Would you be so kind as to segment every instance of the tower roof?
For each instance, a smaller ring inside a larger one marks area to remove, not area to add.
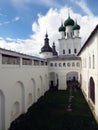
[[[70,25],[73,26],[74,24],[74,20],[70,18],[70,15],[66,21],[65,19],[64,25],[66,26]]]
[[[44,41],[45,39],[44,45],[41,49],[41,53],[44,52],[52,52],[52,49],[49,44],[48,34],[46,33],[45,37]]]

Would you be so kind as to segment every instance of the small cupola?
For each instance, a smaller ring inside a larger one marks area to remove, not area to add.
[[[53,41],[53,47],[52,45],[53,52],[53,56],[57,56],[58,54],[56,50],[55,43]]]
[[[65,20],[64,24],[65,28],[67,26],[73,26],[74,24],[74,20],[70,18],[70,15],[67,20]]]
[[[73,30],[80,30],[80,26],[77,24],[77,20],[73,27]]]
[[[59,32],[65,32],[65,26],[64,28],[63,24],[59,27],[58,31],[59,29]]]
[[[62,21],[61,20],[61,25],[58,30],[59,31],[61,35],[61,39],[64,38],[65,38],[65,28]]]
[[[74,33],[74,37],[79,37],[79,33],[80,27],[77,23],[77,20],[72,28]]]

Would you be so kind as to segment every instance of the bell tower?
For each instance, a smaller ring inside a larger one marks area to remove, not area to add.
[[[75,23],[74,21],[70,16],[69,14],[67,20],[66,19],[63,25],[63,22],[59,28],[59,31],[61,35],[61,37],[62,38],[58,39],[59,43],[59,54],[62,55],[77,55],[80,50],[81,46],[81,37],[79,37],[79,33],[80,27],[77,23],[77,20]]]

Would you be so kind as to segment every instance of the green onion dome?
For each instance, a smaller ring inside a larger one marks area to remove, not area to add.
[[[73,30],[80,30],[80,27],[76,22],[73,27]]]
[[[59,32],[64,31],[65,33],[65,26],[64,28],[63,24],[59,27],[58,31],[59,29]]]
[[[73,26],[74,24],[74,20],[70,18],[70,15],[68,18],[64,23],[65,27],[69,25]]]

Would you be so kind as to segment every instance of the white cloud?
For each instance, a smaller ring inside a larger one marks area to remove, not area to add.
[[[18,17],[15,17],[13,20],[12,18],[12,22],[15,22],[20,20],[20,17],[16,16]]]
[[[1,23],[0,22],[0,26],[9,24],[11,22],[9,21],[5,21]]]
[[[44,45],[44,41],[46,30],[46,28],[49,36],[50,42],[51,47],[54,40],[54,43],[55,41],[58,48],[58,40],[60,37],[60,33],[59,35],[58,28],[60,27],[61,23],[61,16],[64,22],[68,17],[68,9],[67,7],[63,7],[63,8],[56,10],[58,9],[50,9],[47,13],[47,14],[43,16],[43,15],[38,14],[38,20],[32,24],[32,31],[34,32],[30,37],[30,38],[25,40],[21,39],[13,39],[9,38],[3,39],[1,37],[0,42],[0,46],[4,48],[11,49],[20,52],[32,55],[38,55],[42,46]],[[71,18],[75,19],[77,17],[78,24],[81,26],[80,33],[81,38],[82,36],[82,45],[87,38],[96,25],[97,25],[98,17],[95,16],[90,13],[87,15],[83,16],[80,14],[75,13],[71,8],[70,10],[70,14]]]
[[[13,22],[16,22],[20,20],[20,17],[18,16],[9,21],[5,21],[1,23],[0,22],[0,26],[9,24]]]
[[[60,2],[52,1],[54,0],[40,0],[38,1],[39,4],[39,1],[41,2],[40,3],[44,4],[45,6],[52,7],[60,8],[61,7]]]

